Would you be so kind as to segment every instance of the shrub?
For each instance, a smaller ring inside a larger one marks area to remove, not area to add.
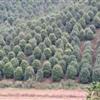
[[[21,67],[17,67],[14,72],[14,79],[17,80],[23,80],[23,71]]]
[[[79,79],[81,83],[89,83],[91,79],[91,74],[88,68],[82,68],[79,75]]]
[[[55,45],[56,37],[54,33],[50,33],[49,37],[53,45],[54,43]]]
[[[79,22],[84,29],[86,27],[86,23],[84,18],[82,17],[79,21]]]
[[[45,61],[43,64],[43,74],[45,78],[46,76],[46,78],[50,77],[51,73],[51,63],[49,61]]]
[[[18,52],[20,52],[21,50],[21,49],[19,45],[16,45],[13,49],[14,52],[17,56]]]
[[[8,57],[5,56],[2,61],[4,62],[4,64],[8,63],[9,61]]]
[[[32,37],[33,36],[29,33],[27,34],[25,34],[25,39],[27,43]]]
[[[35,59],[34,55],[32,55],[28,57],[28,61],[29,65],[31,65],[33,61],[34,59],[35,61]]]
[[[46,28],[48,35],[53,32],[53,30],[52,26],[48,25]]]
[[[89,28],[86,28],[85,31],[85,39],[89,40],[93,39],[94,35],[93,31]]]
[[[21,69],[22,67],[23,73],[25,70],[28,66],[29,65],[27,61],[26,60],[22,60],[21,64],[20,65]]]
[[[63,77],[63,71],[61,66],[56,64],[53,68],[52,71],[52,77],[53,81],[60,81]]]
[[[41,64],[40,60],[35,59],[32,63],[32,67],[33,67],[35,73],[37,73],[37,70],[41,68]]]
[[[43,42],[42,41],[39,45],[39,48],[41,49],[42,53],[46,47],[45,43]]]
[[[0,71],[3,76],[4,63],[3,61],[0,61]]]
[[[15,67],[19,66],[19,62],[17,58],[12,58],[11,61],[13,67]]]
[[[97,16],[95,16],[93,21],[95,26],[97,27],[95,28],[100,28],[100,17],[96,15]]]
[[[38,47],[37,46],[34,50],[34,55],[36,59],[40,59],[41,57],[41,49]]]
[[[56,50],[56,46],[55,45],[51,45],[50,48],[52,52],[52,56],[55,54]]]
[[[20,39],[19,45],[22,51],[24,51],[26,43],[26,42],[23,38],[21,41]]]
[[[18,45],[20,40],[19,36],[16,36],[14,39],[14,45]]]
[[[32,53],[32,48],[31,44],[26,44],[24,51],[24,53],[28,56],[30,56]]]
[[[51,43],[50,39],[47,37],[46,37],[44,41],[45,45],[48,47],[50,47]]]
[[[24,80],[28,80],[28,79],[33,77],[34,73],[34,71],[32,67],[30,66],[28,66],[25,70],[24,76]]]
[[[62,40],[63,39],[58,39],[55,44],[55,45],[57,48],[61,48],[64,49],[64,44]]]
[[[6,44],[3,48],[6,55],[7,54],[11,51],[11,47],[7,45]]]
[[[94,32],[92,33],[96,33],[96,29],[94,25],[90,25],[90,27],[89,25],[90,29]]]
[[[7,78],[13,78],[14,70],[14,69],[11,63],[9,62],[5,64],[4,69],[4,76]]]
[[[17,55],[17,57],[20,62],[24,59],[25,59],[25,56],[23,52],[19,52]]]
[[[30,45],[31,44],[33,50],[37,45],[37,40],[34,38],[33,38],[29,40]]]
[[[95,68],[93,71],[92,77],[92,81],[100,81],[100,68]]]
[[[45,48],[44,50],[44,54],[47,60],[48,59],[50,58],[52,53],[50,48]]]
[[[43,81],[43,73],[42,69],[39,69],[37,72],[36,77],[36,81],[40,81],[39,82]]]
[[[67,68],[66,63],[64,60],[61,60],[58,62],[61,67],[62,67],[64,75],[65,73]]]
[[[52,67],[58,63],[58,59],[55,57],[51,57],[49,60],[51,64]]]
[[[12,51],[8,53],[8,57],[10,60],[15,57],[15,53]]]
[[[35,39],[37,40],[37,44],[38,44],[43,41],[42,40],[41,34],[35,34]]]
[[[69,79],[75,79],[77,75],[77,69],[74,67],[76,66],[68,65],[66,73],[66,77]]]
[[[41,30],[41,36],[43,40],[48,36],[47,31],[45,30]]]
[[[87,14],[86,14],[83,16],[85,19],[86,24],[89,24],[90,22],[90,16]]]
[[[0,60],[2,60],[4,56],[4,51],[2,50],[0,50]]]

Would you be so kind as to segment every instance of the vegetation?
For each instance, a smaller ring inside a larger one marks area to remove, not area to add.
[[[97,27],[98,28],[100,28],[100,1],[98,0],[76,0],[78,1],[72,0],[10,0],[8,1],[0,0],[0,79],[13,79],[23,81],[23,80],[27,81],[33,79],[33,77],[35,77],[34,79],[38,81],[42,81],[46,78],[50,78],[53,81],[60,81],[63,79],[71,79],[76,80],[77,78],[79,82],[84,84],[89,83],[95,81],[100,81],[100,47],[99,42],[96,46],[95,50],[96,54],[94,56],[94,49],[92,46],[91,41],[94,39]],[[83,47],[81,50],[81,44],[83,43]]]

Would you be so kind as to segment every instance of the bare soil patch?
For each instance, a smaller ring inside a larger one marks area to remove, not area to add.
[[[0,100],[86,100],[87,93],[85,91],[79,90],[62,90],[64,89],[58,90],[43,90],[29,89],[17,89],[11,88],[8,88],[4,89],[0,89]]]

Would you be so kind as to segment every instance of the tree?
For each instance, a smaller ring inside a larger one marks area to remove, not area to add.
[[[37,40],[34,38],[33,38],[29,40],[30,45],[31,44],[33,50],[37,45]]]
[[[13,49],[14,53],[17,55],[21,50],[20,46],[18,45],[16,45]]]
[[[49,38],[51,40],[52,44],[55,44],[56,39],[57,39],[54,33],[50,33]]]
[[[8,57],[10,60],[15,57],[15,53],[12,51],[11,50],[8,54]]]
[[[100,28],[100,17],[96,15],[93,20],[94,24],[96,27],[96,28]]]
[[[43,64],[43,74],[45,78],[46,76],[46,78],[50,77],[51,73],[51,63],[49,61],[45,61]]]
[[[62,67],[64,75],[66,73],[67,65],[66,67],[66,62],[63,60],[61,60],[58,62],[61,67]]]
[[[95,68],[93,71],[92,77],[92,81],[100,81],[100,68]]]
[[[33,77],[34,73],[34,71],[32,67],[30,66],[28,66],[25,70],[24,76],[24,80],[28,80],[28,79]]]
[[[0,70],[2,77],[4,73],[3,72],[4,66],[4,62],[2,61],[0,61]]]
[[[5,64],[3,72],[4,72],[4,76],[7,78],[13,78],[14,73],[14,69],[11,63],[12,62],[9,62]]]
[[[75,79],[77,75],[77,69],[74,67],[76,66],[68,65],[66,73],[66,77],[69,79]]]
[[[34,55],[36,59],[41,59],[41,49],[37,46],[34,50]]]
[[[37,40],[37,44],[38,44],[43,41],[42,40],[41,34],[35,34],[35,39]]]
[[[0,60],[2,60],[4,55],[4,51],[2,50],[0,50]]]
[[[63,77],[63,71],[61,66],[57,64],[53,67],[52,72],[52,80],[55,81],[60,81]]]
[[[25,59],[25,56],[23,52],[21,50],[17,55],[17,57],[20,63],[23,59]]]
[[[26,44],[24,51],[24,53],[28,56],[30,56],[32,53],[32,48],[31,44]]]
[[[34,70],[35,73],[37,73],[37,71],[41,68],[41,64],[40,60],[35,59],[32,64],[32,66]]]
[[[25,72],[25,70],[28,66],[29,65],[27,61],[26,60],[22,60],[21,64],[20,65],[21,69],[22,67],[23,72]]]
[[[17,67],[14,72],[14,79],[17,80],[23,80],[23,71],[21,67]]]
[[[16,68],[18,65],[19,67],[19,62],[17,58],[12,58],[11,60],[12,66]]]
[[[46,37],[44,41],[45,45],[48,47],[50,47],[51,43],[50,39],[47,37]]]
[[[22,51],[24,51],[26,43],[27,42],[23,39],[19,41],[19,46],[20,46]]]
[[[36,81],[40,81],[39,82],[43,81],[43,73],[42,69],[39,69],[36,74]]]
[[[52,67],[54,67],[54,65],[56,65],[58,63],[58,59],[55,57],[50,57],[49,62],[50,62]]]
[[[82,68],[79,75],[79,79],[81,83],[89,83],[91,79],[91,74],[88,68]]]
[[[46,59],[49,59],[50,58],[52,53],[50,48],[45,48],[44,50],[44,54],[46,57]]]
[[[93,31],[89,28],[86,28],[85,31],[85,38],[86,40],[90,40],[93,39],[94,35]]]

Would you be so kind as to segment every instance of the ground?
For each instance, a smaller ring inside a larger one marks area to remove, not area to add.
[[[84,91],[78,89],[76,90],[62,90],[64,89],[58,90],[43,90],[29,89],[17,89],[7,88],[9,89],[5,88],[7,89],[0,89],[0,100],[86,100],[87,93]]]

